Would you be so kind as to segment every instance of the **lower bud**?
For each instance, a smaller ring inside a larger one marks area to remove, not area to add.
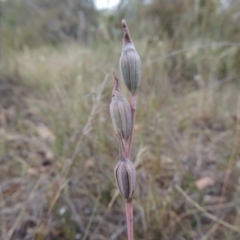
[[[135,167],[132,162],[128,159],[123,159],[125,160],[120,160],[117,164],[115,168],[115,176],[118,187],[121,194],[125,199],[128,199],[132,197],[134,193],[136,186],[136,172]]]

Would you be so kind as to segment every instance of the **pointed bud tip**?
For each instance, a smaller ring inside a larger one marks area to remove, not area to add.
[[[116,73],[115,73],[114,69],[112,69],[112,73],[115,81],[115,79],[117,79]]]
[[[114,91],[119,91],[118,81],[119,83],[119,81],[113,68],[112,71],[112,72],[115,83],[113,90]]]
[[[123,44],[127,43],[131,43],[132,41],[130,35],[130,33],[126,22],[123,18],[122,22],[123,34],[124,32],[123,40]]]
[[[122,19],[122,26],[123,28],[127,28],[127,25],[125,19]]]

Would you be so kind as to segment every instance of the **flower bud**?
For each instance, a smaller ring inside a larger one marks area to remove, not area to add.
[[[134,193],[136,186],[136,172],[135,167],[131,161],[129,159],[125,158],[124,160],[122,159],[119,161],[118,162],[115,168],[115,177],[118,187],[119,190],[122,196],[126,199],[128,199],[132,197]]]
[[[139,56],[131,39],[129,31],[126,23],[125,20],[122,20],[123,34],[124,32],[123,41],[123,45],[122,52],[119,63],[121,73],[125,83],[130,92],[133,93],[136,91],[140,81],[141,75],[141,60]]]
[[[118,86],[118,80],[115,73],[113,71],[113,75],[115,80],[115,85],[113,91],[112,100],[110,106],[110,112],[114,129],[117,136],[121,136],[127,142],[131,133],[132,123],[132,118],[130,105],[122,93],[119,91]]]

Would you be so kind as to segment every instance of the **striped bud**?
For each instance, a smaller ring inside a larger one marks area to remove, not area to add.
[[[136,186],[136,172],[135,167],[131,161],[128,159],[126,158],[123,160],[118,161],[118,162],[115,168],[115,177],[118,188],[122,196],[126,199],[128,199],[132,197],[134,193]]]
[[[121,73],[125,83],[130,92],[133,93],[136,91],[140,81],[141,75],[141,60],[139,56],[131,39],[130,35],[129,30],[125,21],[126,20],[122,20],[123,34],[124,34],[123,39],[123,45],[122,52],[119,63]]]
[[[112,100],[110,106],[110,112],[114,129],[117,136],[121,136],[127,142],[129,138],[131,133],[132,123],[132,118],[130,106],[129,102],[126,99],[123,94],[119,91],[118,86],[118,80],[115,73],[113,72],[114,79],[115,81],[115,85],[113,91]]]

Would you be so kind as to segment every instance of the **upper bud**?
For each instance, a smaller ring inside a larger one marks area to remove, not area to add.
[[[132,117],[131,112],[130,105],[124,96],[120,91],[118,87],[118,79],[114,71],[113,72],[113,76],[115,81],[115,85],[113,89],[112,98],[112,100],[110,106],[110,112],[114,129],[116,134],[119,136],[119,133],[126,142],[129,138],[131,133],[132,123]]]
[[[130,33],[125,20],[122,20],[123,36],[123,43],[122,52],[119,63],[121,73],[127,87],[132,94],[136,91],[140,81],[141,75],[141,60],[130,37]]]

